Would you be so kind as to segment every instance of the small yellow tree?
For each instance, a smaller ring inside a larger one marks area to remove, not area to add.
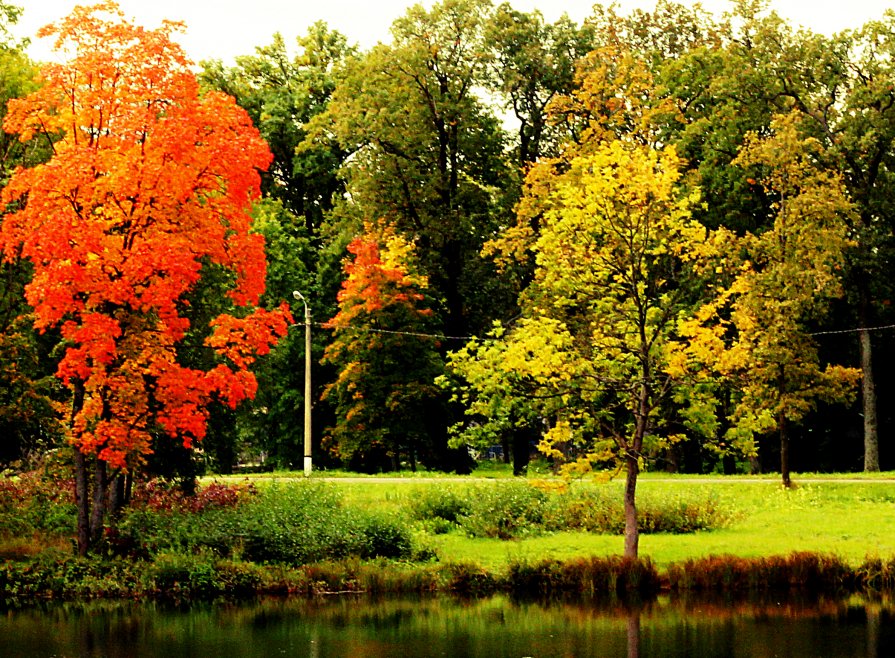
[[[798,113],[776,118],[770,137],[748,139],[735,163],[756,173],[755,185],[761,185],[772,203],[773,225],[761,235],[747,234],[740,238],[727,233],[729,257],[738,259],[738,268],[731,284],[680,327],[689,342],[673,359],[672,372],[679,374],[685,369],[710,369],[727,380],[737,395],[729,437],[751,444],[754,436],[776,431],[779,437],[783,485],[791,485],[788,425],[802,420],[818,400],[843,403],[852,395],[861,371],[832,364],[822,365],[809,327],[826,313],[829,301],[843,294],[839,277],[847,245],[847,219],[853,211],[840,179],[819,167],[820,144],[802,134]]]
[[[569,159],[569,169],[558,176],[533,249],[536,264],[533,282],[526,293],[524,317],[505,334],[502,349],[476,347],[454,357],[453,365],[470,383],[493,383],[493,377],[479,375],[488,370],[509,373],[508,381],[529,391],[532,403],[558,420],[541,441],[542,452],[559,456],[561,447],[573,442],[582,447],[580,459],[567,465],[570,471],[589,470],[592,464],[615,460],[626,473],[625,500],[625,556],[637,557],[639,540],[635,493],[646,441],[653,439],[658,409],[676,388],[668,372],[666,346],[673,334],[679,314],[693,306],[693,294],[702,288],[693,284],[694,266],[706,244],[707,231],[690,217],[690,207],[699,199],[681,195],[678,185],[680,161],[672,148],[658,149],[629,141],[613,140],[593,147],[587,154]],[[485,393],[493,401],[497,392],[486,386]],[[531,415],[528,406],[521,413]]]

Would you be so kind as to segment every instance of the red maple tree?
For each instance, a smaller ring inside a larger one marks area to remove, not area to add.
[[[82,553],[87,551],[87,500],[86,459],[94,459],[96,470],[90,536],[101,529],[107,466],[118,472],[135,467],[150,450],[152,433],[165,433],[190,446],[205,435],[208,403],[216,396],[232,406],[255,392],[257,382],[248,369],[256,355],[265,353],[287,329],[290,318],[286,308],[217,317],[206,344],[222,355],[221,363],[209,372],[180,366],[176,349],[190,327],[182,311],[205,263],[215,263],[235,273],[230,295],[236,307],[252,307],[264,290],[266,263],[262,236],[251,232],[251,206],[259,195],[259,170],[267,168],[272,156],[247,114],[228,95],[212,92],[201,94],[189,61],[171,36],[183,26],[168,21],[152,31],[129,23],[113,1],[75,9],[71,15],[37,34],[55,38],[55,49],[68,57],[67,62],[43,66],[39,90],[10,104],[4,127],[24,139],[53,139],[53,157],[45,164],[16,171],[1,195],[6,211],[0,231],[0,249],[8,259],[18,255],[33,263],[34,275],[25,292],[39,330],[58,327],[67,348],[56,373],[72,392],[71,441],[75,449],[79,496],[79,542]]]

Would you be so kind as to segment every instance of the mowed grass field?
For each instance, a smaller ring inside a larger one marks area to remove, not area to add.
[[[795,487],[787,491],[780,485],[779,476],[671,476],[664,474],[646,474],[639,480],[638,493],[641,497],[676,497],[709,493],[736,513],[726,527],[689,534],[640,534],[640,556],[649,557],[661,568],[673,562],[710,555],[765,556],[787,554],[798,550],[835,554],[856,565],[869,556],[895,557],[895,472],[877,475],[794,475]],[[469,537],[460,530],[435,535],[419,529],[417,541],[433,550],[440,561],[473,563],[498,572],[514,560],[536,561],[547,558],[565,559],[581,556],[602,556],[622,553],[622,536],[575,531],[545,532],[510,540]],[[324,479],[341,493],[344,505],[409,517],[414,502],[434,487],[461,489],[500,485],[504,478],[474,476],[466,477],[353,477],[346,473],[334,478],[316,472],[313,479]],[[622,481],[617,480],[606,483],[575,482],[567,494],[572,497],[590,487],[604,487],[622,499]],[[301,479],[301,473],[280,473],[251,478],[261,487],[272,481]],[[548,478],[534,476],[531,482],[549,482]]]

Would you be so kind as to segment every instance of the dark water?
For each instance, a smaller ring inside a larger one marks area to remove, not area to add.
[[[59,605],[0,613],[0,657],[108,657],[197,658],[301,656],[311,658],[349,657],[476,656],[495,658],[605,656],[637,658],[766,657],[895,657],[895,607],[880,602],[812,600],[808,601],[694,602],[663,600],[635,608],[599,604],[519,603],[502,597],[467,601],[447,597],[418,600],[338,597],[317,601],[270,601],[238,605],[210,605],[179,611],[152,605],[121,604]]]

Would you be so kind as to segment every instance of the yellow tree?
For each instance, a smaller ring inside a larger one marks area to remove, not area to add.
[[[548,454],[561,456],[568,443],[578,444],[581,457],[566,468],[573,471],[614,460],[625,472],[625,556],[637,557],[639,540],[636,506],[636,487],[646,443],[674,438],[658,436],[658,408],[676,389],[667,371],[666,348],[680,314],[693,306],[695,266],[705,247],[707,231],[690,218],[690,208],[699,199],[680,195],[678,186],[680,162],[672,148],[657,149],[633,141],[612,140],[593,146],[587,154],[569,159],[568,169],[555,180],[548,208],[541,218],[539,235],[532,248],[536,263],[533,283],[526,292],[524,316],[505,336],[502,350],[470,349],[463,368],[495,368],[513,375],[513,380],[533,389],[532,399],[559,420],[543,437],[540,448]]]
[[[854,211],[839,177],[820,167],[822,146],[814,139],[804,136],[800,128],[801,115],[795,113],[774,119],[771,135],[763,139],[752,134],[734,162],[755,175],[749,183],[761,186],[772,203],[773,225],[761,234],[739,237],[727,232],[719,233],[720,241],[727,243],[730,258],[736,261],[736,273],[730,284],[692,318],[682,323],[682,333],[690,339],[673,359],[672,372],[708,368],[728,380],[737,396],[729,436],[750,444],[756,435],[778,432],[783,485],[791,486],[788,425],[802,420],[818,401],[847,402],[861,374],[858,369],[820,363],[817,345],[809,330],[826,313],[830,300],[842,296],[840,277],[847,247],[848,218]]]
[[[667,371],[666,346],[674,332],[678,316],[696,305],[695,301],[706,288],[695,283],[701,259],[712,251],[707,231],[689,216],[698,195],[685,195],[680,179],[681,163],[673,148],[662,146],[664,129],[680,115],[677,106],[659,92],[646,65],[625,48],[610,46],[594,51],[580,63],[575,92],[555,99],[550,108],[553,121],[563,125],[570,140],[559,157],[537,163],[527,174],[525,192],[517,210],[517,224],[486,246],[500,264],[531,262],[531,283],[522,296],[523,317],[508,330],[499,327],[494,337],[500,344],[472,344],[452,357],[451,367],[466,383],[460,395],[471,413],[486,415],[488,425],[520,425],[555,420],[539,446],[544,452],[559,457],[571,452],[581,457],[565,466],[567,473],[589,471],[594,463],[614,462],[625,471],[625,555],[637,556],[639,540],[636,505],[636,486],[646,446],[671,440],[679,431],[665,428],[661,406],[673,398],[678,387]],[[698,432],[714,430],[714,424],[688,412],[683,423]],[[503,392],[493,372],[505,373]]]

